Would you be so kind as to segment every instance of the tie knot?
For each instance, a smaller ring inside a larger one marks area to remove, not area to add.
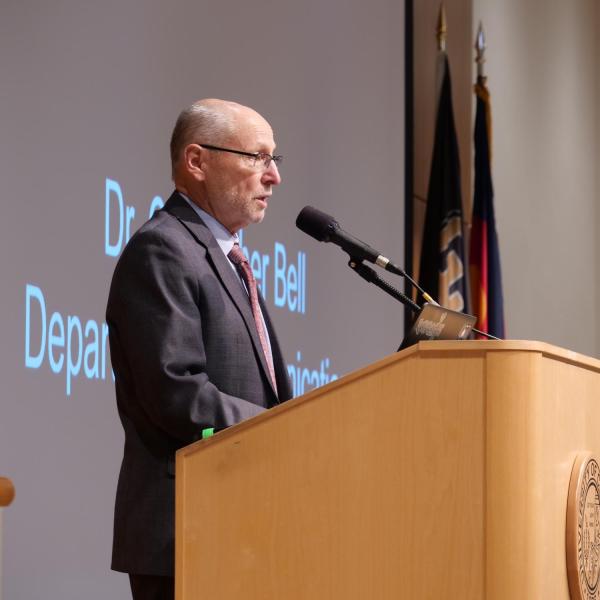
[[[248,262],[244,254],[239,245],[236,242],[228,254],[228,257],[234,265],[240,265]]]

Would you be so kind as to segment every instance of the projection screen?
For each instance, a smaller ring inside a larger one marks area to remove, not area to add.
[[[4,513],[4,597],[10,600],[128,598],[127,577],[110,571],[113,503],[124,438],[116,411],[104,313],[109,283],[118,256],[129,237],[171,194],[168,142],[178,111],[200,97],[220,97],[253,106],[272,123],[279,152],[284,155],[281,186],[276,189],[263,224],[243,230],[242,239],[254,269],[261,273],[261,288],[283,345],[296,396],[393,352],[403,337],[403,307],[356,276],[346,265],[348,257],[336,246],[317,243],[293,226],[297,213],[309,204],[335,216],[346,229],[402,264],[404,241],[404,3],[398,0],[273,2],[268,0],[205,2],[30,0],[0,2],[1,115],[3,138],[0,161],[4,194],[0,258],[3,298],[1,361],[0,474],[14,479],[17,499]]]

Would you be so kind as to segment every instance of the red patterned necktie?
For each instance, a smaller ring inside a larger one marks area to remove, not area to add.
[[[269,374],[275,390],[277,390],[276,380],[275,375],[272,356],[268,344],[262,316],[259,305],[258,297],[257,284],[247,259],[238,244],[236,242],[227,256],[237,268],[246,285],[250,301],[251,308],[260,341],[266,360],[268,366]]]

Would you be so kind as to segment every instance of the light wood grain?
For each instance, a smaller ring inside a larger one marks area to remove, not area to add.
[[[0,507],[7,506],[11,504],[14,498],[15,494],[15,489],[13,484],[10,479],[4,477],[0,477]]]
[[[178,600],[200,597],[263,599],[445,598],[511,600],[538,598],[569,599],[564,554],[566,496],[573,459],[579,450],[598,451],[600,362],[547,345],[530,342],[421,343],[211,438],[183,449],[177,455],[176,570]]]

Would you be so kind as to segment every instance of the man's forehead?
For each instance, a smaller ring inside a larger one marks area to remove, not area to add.
[[[244,143],[264,144],[265,145],[274,146],[274,138],[273,131],[269,123],[261,116],[253,111],[244,115],[240,115],[236,122],[234,137],[238,141]]]

